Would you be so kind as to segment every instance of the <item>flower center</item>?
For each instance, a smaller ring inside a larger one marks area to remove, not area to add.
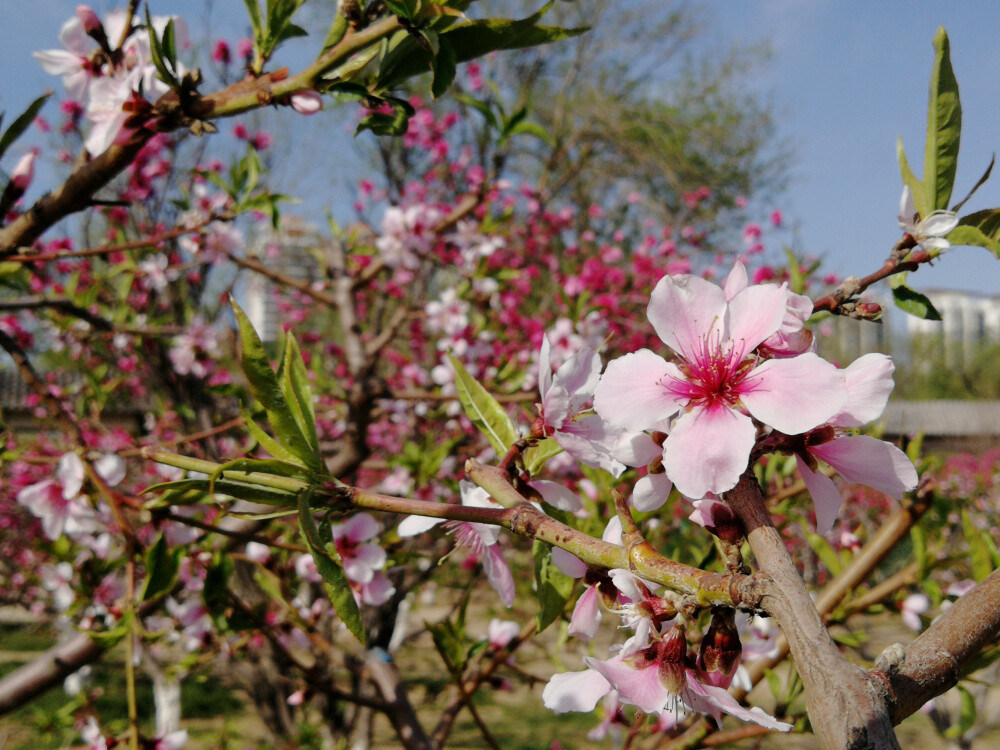
[[[688,399],[688,406],[705,406],[724,405],[732,409],[740,399],[740,385],[756,364],[753,358],[744,358],[744,347],[742,342],[730,341],[722,342],[720,333],[714,330],[700,342],[700,346],[688,353],[684,353],[678,367],[686,379],[667,378],[665,385],[672,394]]]

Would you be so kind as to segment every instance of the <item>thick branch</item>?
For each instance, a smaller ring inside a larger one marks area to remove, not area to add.
[[[954,686],[971,660],[1000,636],[1000,570],[996,570],[976,587],[960,598],[923,633],[906,647],[903,661],[887,675],[875,671],[875,676],[886,682],[888,700],[893,722],[898,723],[914,712],[929,700]]]
[[[749,542],[761,571],[770,576],[770,584],[764,584],[764,608],[775,618],[788,641],[805,689],[808,712],[815,732],[827,750],[899,747],[884,701],[864,671],[848,663],[840,653],[825,627],[779,533],[772,523],[760,488],[752,473],[748,471],[725,497],[745,525]]]

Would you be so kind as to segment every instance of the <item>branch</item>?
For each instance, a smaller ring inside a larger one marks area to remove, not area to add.
[[[804,685],[809,716],[818,738],[828,750],[871,748],[899,748],[887,708],[873,682],[863,670],[849,664],[840,653],[829,634],[788,552],[781,535],[772,524],[760,487],[749,470],[725,497],[747,530],[747,539],[756,558],[760,571],[769,577],[769,582],[762,582],[764,608],[775,618],[788,642]]]
[[[926,630],[906,647],[902,662],[886,672],[873,671],[873,675],[883,683],[893,722],[898,723],[913,713],[929,700],[954,686],[962,675],[964,668],[987,646],[994,642],[1000,634],[1000,570],[995,570],[991,575],[959,599]]]
[[[39,296],[30,296],[14,299],[0,300],[0,310],[13,310],[50,308],[70,316],[78,318],[86,322],[98,330],[110,332],[115,330],[114,324],[104,318],[91,312],[67,299],[49,299]]]
[[[899,273],[918,270],[921,264],[932,261],[934,257],[924,250],[916,250],[905,255],[906,259],[894,257],[898,254],[895,248],[892,256],[886,260],[880,269],[861,279],[849,277],[831,294],[814,301],[813,312],[827,311],[837,314],[841,305],[850,299],[862,293],[873,284]]]

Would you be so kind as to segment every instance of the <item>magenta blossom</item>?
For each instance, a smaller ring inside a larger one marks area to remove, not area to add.
[[[786,287],[765,284],[745,287],[728,300],[722,288],[697,276],[664,276],[653,290],[646,314],[661,340],[679,356],[675,364],[645,348],[611,362],[595,391],[595,409],[610,425],[632,432],[661,429],[665,421],[673,418],[663,449],[663,464],[667,475],[682,494],[695,498],[732,489],[744,471],[757,437],[755,420],[787,434],[800,434],[823,423],[839,411],[847,399],[843,373],[813,353],[761,362],[754,350],[784,326],[789,299]]]

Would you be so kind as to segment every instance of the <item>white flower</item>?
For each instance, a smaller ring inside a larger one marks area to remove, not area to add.
[[[912,237],[922,249],[929,251],[936,250],[940,251],[949,248],[950,244],[944,237],[950,233],[958,224],[958,218],[953,213],[945,211],[935,211],[918,223],[916,220],[918,216],[911,191],[908,186],[904,186],[900,202],[899,226],[904,232]]]

